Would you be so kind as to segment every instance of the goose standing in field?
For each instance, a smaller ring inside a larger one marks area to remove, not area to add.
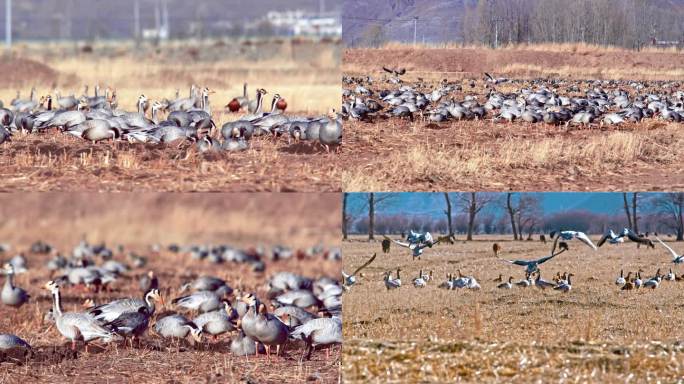
[[[11,349],[18,348],[29,350],[33,349],[26,341],[15,335],[9,334],[0,334],[0,350],[7,350]]]
[[[634,281],[629,280],[627,281],[626,281],[624,285],[619,289],[623,290],[633,290],[635,286],[633,282]]]
[[[493,279],[492,281],[496,283],[500,283],[503,282],[502,274],[499,274],[497,278]],[[495,253],[496,255],[496,252]]]
[[[636,272],[636,277],[634,280],[634,285],[636,289],[641,288],[643,284],[640,273],[641,273],[641,270],[640,270]]]
[[[390,271],[386,272],[384,278],[384,282],[387,289],[388,290],[397,288],[401,287],[401,283],[400,274],[401,269],[397,267],[397,278],[395,279],[394,280],[391,276],[392,272]]]
[[[163,305],[164,301],[158,289],[153,288],[146,292],[143,299],[127,298],[115,300],[111,302],[93,307],[87,312],[93,317],[102,322],[109,323],[114,321],[125,313],[132,312],[139,312],[142,308],[150,317],[155,311],[155,302],[159,300]]]
[[[676,276],[670,267],[668,274],[666,276],[665,274],[664,280],[670,281],[674,281],[676,280]]]
[[[242,96],[238,96],[232,99],[226,106],[231,112],[237,112],[241,110],[248,106],[250,102],[248,97],[247,88],[247,84],[246,81],[243,85],[243,92]]]
[[[358,268],[351,274],[346,274],[342,269],[343,283],[343,288],[344,286],[347,290],[357,282],[356,275],[360,273],[360,272],[374,261],[377,255],[375,252],[372,257],[362,265]]]
[[[618,285],[624,285],[629,278],[631,273],[631,271],[626,280],[623,275],[623,270],[620,271],[620,276],[616,279],[615,284]]]
[[[412,282],[413,282],[414,287],[419,288],[421,288],[426,287],[427,283],[423,276],[422,270],[420,270],[419,273],[418,277],[414,278]]]
[[[328,116],[328,118],[325,123],[321,127],[319,133],[319,142],[325,147],[327,152],[330,152],[330,147],[335,148],[335,152],[341,148],[343,129],[341,120],[334,109],[332,109]]]
[[[524,288],[529,287],[529,286],[534,284],[534,280],[532,278],[532,274],[526,274],[526,275],[525,279],[519,281],[514,283],[517,287]]]
[[[14,286],[13,280],[15,272],[13,264],[7,263],[4,266],[4,272],[6,275],[6,279],[0,297],[3,303],[4,304],[13,307],[18,308],[20,307],[29,300],[30,296],[24,289]]]
[[[146,307],[142,306],[136,311],[132,312],[125,312],[120,315],[114,320],[104,324],[113,330],[113,332],[124,338],[124,345],[127,337],[131,336],[131,347],[133,347],[133,343],[136,337],[139,338],[143,335],[148,328],[151,314]]]
[[[178,314],[171,314],[173,315],[166,316],[156,321],[155,328],[155,332],[159,335],[165,338],[183,339],[189,335],[197,342],[201,342],[202,338],[202,330],[194,323],[183,316]]]
[[[311,360],[311,355],[316,346],[321,345],[341,344],[343,340],[342,331],[342,320],[338,317],[320,318],[314,319],[298,327],[291,333],[290,338],[303,340],[307,345],[307,352],[306,359]],[[326,349],[326,362],[329,357],[329,349]]]
[[[49,281],[44,287],[50,291],[53,297],[53,314],[58,331],[67,339],[71,341],[73,351],[76,347],[76,341],[83,341],[86,345],[87,352],[87,343],[92,340],[99,339],[105,342],[109,342],[119,339],[118,335],[102,326],[94,317],[88,314],[75,312],[63,313],[61,305],[59,286],[53,281]]]
[[[658,269],[655,276],[648,280],[644,281],[642,286],[645,288],[650,288],[654,289],[658,288],[659,285],[661,281],[660,269]]]
[[[571,277],[575,275],[572,273],[567,274],[567,279],[563,280],[555,287],[552,289],[561,291],[565,293],[569,292],[572,288]]]
[[[233,339],[231,341],[230,348],[231,354],[237,356],[241,356],[256,355],[258,350],[258,353],[265,353],[265,349],[263,344],[259,343],[250,337],[246,335],[244,331],[240,330],[238,335]],[[238,322],[238,328],[240,325],[239,320]]]
[[[656,236],[656,240],[662,245],[671,253],[672,257],[672,262],[675,264],[679,264],[684,263],[684,254],[680,255],[679,255],[670,247],[662,241],[657,237]]]
[[[577,239],[584,243],[588,246],[594,250],[597,250],[597,247],[584,232],[576,231],[565,230],[563,231],[552,231],[550,235],[553,238],[556,234],[561,238],[566,241],[572,240],[573,239]]]
[[[556,284],[545,280],[541,277],[541,272],[539,269],[536,273],[535,286],[543,290],[547,288],[552,288],[556,286]]]
[[[270,359],[270,347],[276,345],[276,355],[279,355],[281,346],[286,343],[289,335],[288,327],[275,315],[268,313],[266,306],[262,303],[258,305],[258,311],[256,310],[258,301],[254,295],[247,295],[245,299],[249,307],[249,311],[242,319],[242,325],[243,329],[247,335],[253,334],[250,337],[260,342],[266,346],[266,352]],[[245,321],[249,322],[247,330],[245,328]]]
[[[539,265],[540,265],[548,261],[561,254],[568,249],[567,244],[563,242],[558,243],[558,239],[561,237],[556,237],[552,249],[552,255],[544,257],[534,260],[510,260],[499,257],[498,258],[503,261],[516,265],[525,267],[525,272],[529,274],[536,273],[539,269]],[[555,252],[557,244],[561,251]]]
[[[509,276],[509,278],[507,282],[504,282],[498,285],[497,286],[498,289],[511,289],[512,287],[512,281],[513,277],[511,276]]]
[[[217,335],[232,331],[236,329],[235,325],[232,322],[232,318],[234,310],[228,302],[223,302],[223,308],[218,310],[204,313],[193,319],[193,323],[204,332],[210,335],[215,339]]]

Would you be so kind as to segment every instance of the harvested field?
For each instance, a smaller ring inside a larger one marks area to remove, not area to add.
[[[138,98],[142,93],[150,100],[174,99],[177,89],[181,97],[187,97],[191,83],[210,88],[211,115],[219,130],[224,123],[236,120],[247,113],[230,114],[224,106],[233,98],[242,94],[243,82],[248,83],[248,96],[253,100],[256,88],[265,88],[270,95],[264,102],[264,110],[270,110],[270,96],[279,93],[288,103],[286,116],[320,116],[339,103],[339,43],[331,40],[314,41],[293,39],[268,41],[203,42],[192,45],[175,42],[158,47],[144,46],[138,49],[129,44],[103,44],[82,46],[63,44],[27,44],[17,47],[12,56],[0,59],[0,67],[14,74],[0,80],[0,98],[7,106],[20,89],[22,98],[28,98],[31,87],[36,87],[36,98],[59,91],[62,97],[73,93],[78,98],[88,84],[91,97],[95,86],[115,88],[121,110],[135,111]],[[205,157],[198,154],[193,142],[180,146],[129,145],[125,143],[92,145],[54,132],[27,135],[15,134],[11,141],[1,145],[0,165],[4,170],[0,190],[9,191],[23,190],[190,191],[340,191],[339,175],[334,167],[337,157],[328,153],[320,145],[292,143],[288,134],[278,138],[255,137],[248,150],[238,153],[212,153]]]
[[[348,132],[345,144],[348,167],[341,172],[343,189],[353,191],[383,191],[504,190],[537,191],[560,190],[673,190],[684,186],[684,175],[678,165],[682,159],[677,150],[684,140],[681,133],[682,123],[662,116],[657,108],[652,117],[631,120],[623,103],[613,105],[616,91],[627,95],[629,108],[640,98],[655,94],[681,117],[684,74],[675,65],[684,55],[678,51],[651,51],[639,52],[587,46],[549,46],[511,48],[496,50],[477,48],[409,48],[402,46],[389,46],[385,48],[347,50],[343,56],[347,109],[352,98],[357,97],[365,103],[380,102],[381,110],[344,121]],[[464,117],[460,119],[447,115],[443,121],[433,121],[441,107],[453,103],[485,107],[493,93],[513,106],[518,103],[535,115],[536,123],[524,122],[519,114],[512,123],[502,116],[501,109],[486,110],[485,118]],[[440,98],[410,116],[398,117],[393,115],[395,107],[386,103],[381,95],[397,91],[403,86],[427,97],[442,91]],[[604,92],[607,108],[599,107],[601,111],[590,124],[568,123],[583,107],[574,108],[574,99],[589,99],[591,103],[602,97],[588,92]],[[382,65],[391,69],[406,68],[406,75],[400,75],[401,84],[396,84],[396,77],[383,71]],[[544,94],[559,101],[539,104],[529,94]],[[549,112],[568,114],[552,123],[540,121]],[[602,123],[606,117],[615,114],[625,122]],[[484,71],[492,73],[493,79],[484,78]]]
[[[92,244],[103,242],[114,249],[121,243],[126,252],[133,251],[148,258],[147,267],[134,269],[117,280],[110,291],[91,292],[77,287],[65,287],[61,290],[65,311],[82,311],[82,304],[87,298],[99,303],[122,297],[142,297],[137,279],[149,270],[156,271],[166,305],[157,304],[156,315],[176,309],[170,300],[178,295],[181,284],[200,275],[213,275],[225,279],[232,287],[255,292],[262,298],[266,293],[265,280],[277,272],[289,271],[314,277],[338,276],[342,263],[319,256],[266,262],[266,270],[262,273],[253,272],[249,265],[233,263],[213,264],[206,260],[193,260],[187,252],[174,253],[166,248],[171,244],[228,244],[245,249],[262,245],[267,248],[280,243],[301,250],[321,243],[327,248],[337,246],[340,202],[337,194],[210,194],[183,195],[159,193],[115,194],[65,193],[31,193],[22,195],[6,194],[0,197],[0,214],[7,219],[1,225],[4,234],[0,242],[12,244],[12,251],[0,255],[5,260],[21,251],[26,253],[29,271],[16,276],[15,283],[29,292],[31,300],[18,309],[2,306],[0,333],[14,333],[33,345],[33,352],[26,354],[17,350],[0,353],[0,381],[9,383],[70,381],[89,382],[111,381],[144,383],[173,381],[180,382],[335,382],[339,380],[340,346],[333,346],[328,360],[323,349],[317,348],[310,361],[303,359],[304,346],[298,342],[290,342],[282,356],[268,359],[265,355],[237,357],[230,353],[230,339],[235,336],[234,332],[213,340],[208,334],[200,344],[184,341],[179,344],[159,337],[150,328],[137,347],[91,342],[86,353],[81,343],[74,352],[52,324],[44,322],[43,317],[52,304],[49,292],[41,288],[50,278],[44,263],[53,256],[28,252],[32,243],[38,240],[48,243],[67,256],[84,235]],[[115,251],[114,260],[129,262],[127,256]],[[150,250],[153,243],[163,246],[160,254]]]
[[[388,254],[382,253],[380,243],[363,241],[359,236],[343,244],[345,271],[350,272],[377,252],[378,258],[363,271],[364,275],[344,296],[344,322],[343,375],[346,382],[403,382],[408,381],[453,382],[458,378],[464,382],[487,382],[572,381],[614,383],[627,381],[676,381],[684,375],[683,331],[680,326],[683,294],[682,281],[664,281],[658,289],[623,291],[614,283],[622,268],[626,272],[642,269],[644,278],[652,277],[658,267],[665,273],[671,266],[678,277],[684,272],[680,267],[673,267],[669,253],[662,247],[637,249],[635,244],[604,245],[595,252],[576,240],[569,242],[570,251],[540,266],[543,278],[550,280],[557,271],[575,273],[569,293],[533,287],[525,288],[499,289],[493,280],[501,274],[504,280],[513,275],[514,283],[523,279],[523,268],[498,261],[491,252],[494,241],[502,245],[501,258],[532,259],[547,255],[551,246],[537,241],[508,241],[509,237],[481,235],[470,242],[457,241],[454,245],[440,244],[426,250],[421,260],[412,261],[408,250],[394,246]],[[438,288],[448,272],[456,274],[458,269],[466,276],[474,276],[481,286],[480,290],[459,289],[451,291]],[[400,267],[402,287],[387,291],[382,279],[384,273]],[[434,279],[424,288],[414,288],[410,281],[421,271],[433,271]],[[663,238],[680,253],[683,245]],[[600,236],[591,236],[595,243]]]

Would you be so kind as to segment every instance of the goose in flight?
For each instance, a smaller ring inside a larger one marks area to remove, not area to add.
[[[655,248],[655,244],[649,239],[645,237],[642,237],[637,234],[631,230],[627,229],[625,229],[626,231],[626,235],[630,241],[649,246],[651,248]]]
[[[366,262],[361,266],[355,270],[352,274],[347,274],[343,271],[342,270],[343,280],[343,286],[347,289],[356,283],[356,275],[362,270],[372,263],[375,259],[377,255],[375,252],[372,257]]]
[[[684,263],[684,254],[680,255],[679,255],[670,247],[663,242],[657,237],[656,236],[656,240],[659,242],[671,253],[672,257],[672,262],[675,264],[679,264]]]
[[[597,250],[597,247],[584,232],[576,231],[572,231],[566,230],[568,231],[552,231],[550,234],[552,238],[556,235],[564,240],[568,241],[573,239],[577,239],[584,243],[590,247],[594,250]]]
[[[400,76],[405,74],[406,73],[406,69],[402,67],[394,68],[383,66],[382,68],[384,71],[394,75],[395,76]]]
[[[504,259],[498,256],[499,259],[512,264],[525,267],[525,273],[530,274],[537,272],[539,269],[539,265],[540,265],[550,260],[559,255],[568,249],[567,244],[563,242],[558,243],[559,235],[554,242],[551,255],[537,259],[533,260],[512,260]],[[557,245],[560,250],[559,252],[555,252]]]
[[[398,245],[407,248],[409,248],[412,252],[413,261],[417,258],[420,260],[420,258],[422,255],[424,248],[431,247],[439,242],[441,240],[427,242],[417,243],[398,241],[400,240],[389,239],[393,242]],[[388,239],[390,238],[385,237]]]
[[[607,240],[609,244],[618,244],[624,242],[624,236],[626,236],[629,231],[627,228],[624,228],[618,235],[611,229],[607,229],[603,236],[601,238],[596,245],[600,248]]]

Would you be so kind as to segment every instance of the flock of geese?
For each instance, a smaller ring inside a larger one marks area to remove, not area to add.
[[[138,97],[136,111],[119,110],[116,90],[105,88],[104,96],[97,85],[93,96],[88,95],[88,86],[80,97],[72,95],[63,97],[57,92],[37,99],[33,88],[28,99],[21,99],[19,93],[6,108],[0,101],[0,143],[11,141],[11,137],[18,132],[27,133],[39,133],[54,128],[66,134],[94,142],[106,140],[123,140],[133,143],[152,143],[181,144],[187,142],[195,143],[199,151],[239,151],[247,149],[252,138],[258,136],[287,136],[288,142],[307,143],[313,146],[320,146],[329,152],[340,148],[342,137],[342,119],[333,108],[327,115],[310,117],[284,114],[288,103],[278,94],[273,95],[269,112],[263,106],[267,92],[263,87],[256,90],[255,98],[250,100],[247,95],[247,83],[243,95],[233,98],[225,107],[228,112],[243,113],[237,120],[224,123],[218,130],[211,108],[209,98],[213,90],[191,85],[188,97],[180,97],[178,90],[173,98],[153,101],[142,94]]]
[[[150,328],[160,338],[172,340],[178,348],[181,340],[190,337],[197,343],[202,343],[205,334],[214,338],[234,334],[228,346],[233,355],[244,356],[265,353],[269,359],[274,346],[276,355],[280,355],[285,346],[300,339],[306,346],[306,358],[310,359],[315,347],[342,343],[342,287],[337,280],[327,277],[311,278],[290,272],[277,272],[263,285],[267,295],[261,298],[254,292],[240,290],[221,278],[203,275],[178,287],[168,285],[152,270],[138,276],[141,297],[125,297],[106,302],[96,303],[97,296],[91,296],[78,310],[66,311],[62,304],[63,293],[82,293],[113,292],[112,288],[135,281],[134,268],[144,268],[148,259],[129,251],[128,258],[132,265],[113,257],[124,251],[121,245],[117,252],[102,245],[92,245],[83,240],[74,248],[69,258],[57,253],[44,264],[52,279],[42,286],[52,295],[52,308],[45,310],[44,320],[54,325],[58,333],[76,349],[79,342],[83,342],[87,353],[89,342],[124,344],[133,346],[136,338],[140,349],[140,340]],[[243,250],[225,245],[212,247],[192,246],[184,249],[176,245],[168,247],[169,252],[187,252],[193,260],[206,258],[210,254],[220,254],[232,262],[254,264],[254,260],[276,260],[291,257],[316,257],[329,254],[329,250],[316,247],[306,251],[295,251],[283,246],[274,247],[270,253],[262,248]],[[6,277],[0,296],[1,303],[8,308],[20,308],[33,300],[26,290],[16,285],[14,275],[29,272],[27,257],[20,253],[5,263],[1,271]],[[32,349],[28,342],[15,334],[0,334],[0,351],[15,348]],[[158,313],[158,305],[166,306],[165,296],[175,291],[178,295],[169,302],[175,310]],[[41,243],[31,249],[42,253],[56,253],[48,244]],[[17,311],[5,309],[15,325],[17,320]]]
[[[344,76],[343,107],[343,117],[369,122],[379,118],[409,118],[412,122],[416,114],[432,123],[490,118],[495,122],[506,122],[521,121],[529,123],[538,123],[588,126],[593,124],[606,125],[618,125],[628,122],[639,122],[647,118],[657,118],[665,121],[684,122],[684,93],[679,83],[655,81],[586,80],[582,81],[553,79],[511,80],[504,78],[495,78],[486,73],[484,80],[484,93],[478,90],[477,80],[449,81],[445,79],[437,84],[432,84],[421,79],[413,82],[402,81],[400,71],[384,69],[393,76],[375,81],[371,76],[359,77]],[[509,84],[517,89],[510,92],[496,91],[500,84]]]
[[[570,272],[557,272],[552,280],[544,280],[540,266],[569,250],[568,241],[577,240],[594,251],[606,244],[620,244],[628,240],[637,244],[655,248],[655,243],[644,235],[640,235],[627,228],[616,233],[609,227],[595,245],[585,232],[569,230],[553,231],[549,235],[554,240],[550,254],[536,259],[507,259],[500,256],[502,248],[498,243],[494,243],[492,249],[496,258],[508,264],[523,267],[524,279],[517,281],[511,275],[506,281],[501,273],[494,281],[498,289],[511,289],[515,287],[525,288],[532,286],[542,289],[548,288],[566,293],[572,290],[572,278],[574,274]],[[668,274],[662,275],[659,268],[653,277],[641,279],[642,269],[634,273],[630,272],[625,278],[622,270],[615,282],[623,290],[628,290],[642,288],[657,288],[662,280],[675,281],[684,280],[683,276],[678,276],[670,269]],[[422,233],[411,230],[404,241],[391,239],[386,236],[383,245],[383,251],[388,251],[390,241],[410,250],[413,259],[422,254],[422,250],[439,243],[441,239],[435,240],[429,232]],[[459,269],[456,275],[448,273],[445,280],[437,287],[450,290],[465,288],[477,290],[482,288],[474,276],[463,275]],[[361,271],[373,262],[378,254],[374,254],[370,259],[350,274],[343,271],[343,285],[345,289],[349,289],[358,282],[357,276],[362,276]],[[387,291],[402,287],[401,268],[396,268],[396,278],[391,270],[383,273],[383,281]],[[421,269],[416,277],[411,280],[412,285],[417,288],[424,288],[434,279],[433,271],[426,272]],[[656,240],[670,253],[674,265],[684,263],[684,254],[680,255],[656,236]]]

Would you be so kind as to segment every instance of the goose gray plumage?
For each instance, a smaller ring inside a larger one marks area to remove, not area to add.
[[[172,303],[182,308],[195,311],[206,312],[213,311],[221,307],[221,297],[213,291],[198,291],[193,294],[173,299]]]
[[[11,334],[0,334],[0,350],[7,350],[17,348],[30,350],[33,348],[26,341],[15,335]]]
[[[236,328],[232,321],[233,318],[237,317],[237,314],[228,302],[223,302],[223,308],[213,311],[204,313],[193,319],[193,323],[204,332],[213,336],[218,335],[235,330]]]
[[[341,318],[335,317],[330,318],[320,318],[314,319],[298,327],[290,334],[290,338],[303,340],[307,345],[307,352],[306,359],[310,360],[312,353],[316,346],[321,345],[341,344],[343,340],[342,331],[342,322]],[[328,352],[325,353],[327,357]]]
[[[257,342],[253,339],[245,335],[244,331],[240,330],[238,335],[233,339],[231,340],[230,349],[232,355],[239,356],[244,356],[253,355],[257,354],[257,347],[258,349],[258,353],[265,354],[265,349],[263,344]]]
[[[107,342],[118,340],[120,337],[111,331],[102,326],[94,317],[88,314],[75,312],[63,313],[61,306],[59,287],[54,281],[50,281],[44,286],[52,293],[53,299],[53,314],[58,331],[66,338],[72,342],[72,350],[76,348],[76,341],[83,341],[86,345],[87,350],[87,342],[97,339]]]
[[[155,302],[158,301],[162,303],[164,302],[162,297],[158,289],[153,288],[146,292],[143,299],[130,298],[118,299],[108,303],[96,306],[90,309],[88,313],[98,320],[106,323],[114,321],[125,313],[138,312],[142,309],[146,311],[151,316],[155,311]]]
[[[156,321],[155,328],[155,332],[159,335],[165,338],[176,338],[181,339],[187,337],[189,333],[196,342],[201,342],[202,336],[202,330],[194,323],[183,316],[178,314],[171,314],[173,315],[166,316]]]
[[[29,300],[30,296],[24,289],[14,286],[13,281],[15,271],[13,265],[7,262],[4,266],[4,272],[7,276],[0,297],[3,303],[3,304],[17,308],[20,307]]]

